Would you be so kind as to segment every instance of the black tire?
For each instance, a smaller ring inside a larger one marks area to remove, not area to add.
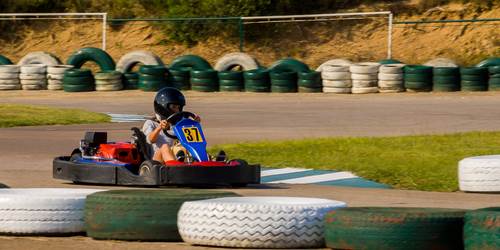
[[[232,80],[243,81],[243,72],[239,71],[222,71],[218,72],[218,78],[221,80]]]
[[[82,156],[83,155],[79,152],[75,152],[77,153],[73,153],[70,157],[69,161],[74,162],[81,158]]]
[[[66,64],[72,65],[76,68],[80,68],[82,65],[88,61],[92,61],[98,64],[101,70],[101,71],[110,70],[115,70],[115,63],[109,54],[102,50],[101,49],[88,47],[89,48],[83,48],[72,54],[67,60]]]
[[[500,228],[499,224],[500,220],[500,207],[493,207],[491,208],[486,208],[477,210],[469,211],[465,214],[464,223],[464,245],[465,249],[470,250],[496,249],[500,249]]]

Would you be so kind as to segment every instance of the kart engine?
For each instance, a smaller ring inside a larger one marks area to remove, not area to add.
[[[125,163],[136,164],[140,164],[141,158],[135,144],[129,143],[118,142],[118,143],[111,142],[107,142],[107,132],[86,132],[84,139],[80,143],[80,150],[83,158],[105,161],[119,161]]]

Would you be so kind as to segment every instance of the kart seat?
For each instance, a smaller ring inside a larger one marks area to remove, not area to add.
[[[133,135],[136,144],[138,148],[139,153],[145,161],[146,160],[151,160],[152,158],[153,150],[150,144],[147,143],[146,137],[144,133],[138,128],[137,127],[133,127],[130,129],[134,132]]]

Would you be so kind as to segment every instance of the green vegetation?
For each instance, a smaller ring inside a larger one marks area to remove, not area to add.
[[[43,125],[65,125],[72,124],[93,123],[110,122],[110,117],[104,114],[95,113],[76,109],[63,109],[26,105],[0,104],[0,127],[28,126]]]
[[[357,175],[368,179],[393,186],[394,188],[431,191],[458,191],[457,173],[458,161],[466,157],[479,155],[500,154],[500,132],[471,132],[445,135],[404,136],[400,137],[329,138],[297,140],[274,142],[247,143],[215,146],[211,148],[210,153],[223,149],[232,158],[239,158],[244,159],[251,163],[258,163],[270,167],[297,167],[351,171]]]

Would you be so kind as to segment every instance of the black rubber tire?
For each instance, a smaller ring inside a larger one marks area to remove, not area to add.
[[[87,196],[84,213],[87,235],[96,239],[128,240],[149,241],[168,241],[181,242],[182,240],[178,232],[177,225],[177,214],[181,206],[184,202],[214,198],[237,196],[235,193],[228,192],[201,190],[167,189],[169,190],[115,190],[95,193]]]
[[[217,79],[217,71],[210,69],[208,70],[195,70],[191,71],[191,78],[196,78],[205,79],[209,78],[210,79]]]
[[[287,80],[275,79],[271,79],[271,86],[291,87],[297,88],[296,87],[298,86],[296,81],[294,80]]]
[[[139,80],[139,86],[138,84],[139,89],[143,90],[144,91],[157,91],[162,88],[167,86],[167,82],[164,80],[158,80],[154,81],[150,80],[145,80],[143,81]]]
[[[500,207],[490,207],[492,208],[487,208],[469,211],[465,214],[464,223],[464,246],[466,250],[500,249]]]
[[[149,74],[143,73],[139,73],[139,81],[162,81],[166,79],[165,75]]]
[[[156,65],[141,65],[141,67],[139,69],[139,73],[151,75],[154,75],[165,76],[167,72],[167,70],[164,66]]]
[[[13,64],[11,60],[6,57],[2,55],[0,55],[0,65],[11,65]]]
[[[234,86],[222,85],[218,87],[221,92],[239,92],[244,91],[244,87],[242,86]]]
[[[451,249],[463,249],[462,235],[464,210],[452,209],[426,208],[401,208],[367,207],[355,207],[335,210],[329,213],[325,217],[325,239],[327,247],[337,249]]]
[[[405,75],[408,74],[425,74],[432,75],[433,67],[429,66],[419,65],[407,65],[403,67],[403,68]]]
[[[487,75],[488,73],[488,68],[486,67],[480,68],[482,67],[461,67],[460,70],[460,74],[463,75]]]
[[[92,73],[90,69],[77,69],[71,68],[73,69],[69,69],[64,72],[64,76],[75,77],[88,76],[92,76]]]
[[[432,79],[432,74],[414,73],[405,73],[404,75],[404,79],[405,81],[416,82],[430,82]]]
[[[218,78],[221,80],[232,80],[243,81],[243,72],[239,71],[222,71],[218,72]]]
[[[270,75],[271,81],[274,80],[285,80],[296,81],[297,77],[297,73],[292,71],[270,71]]]
[[[179,69],[168,69],[169,75],[171,75],[177,77],[181,77],[190,78],[190,72],[189,70]]]
[[[284,86],[280,86],[272,85],[271,88],[271,92],[276,93],[292,93],[297,92],[297,87]]]
[[[269,87],[270,85],[270,80],[268,79],[261,79],[257,80],[258,79],[254,80],[245,80],[244,82],[245,86],[250,86],[265,87]]]
[[[243,88],[244,84],[241,80],[219,80],[219,84],[221,87],[224,86],[230,86],[239,87]]]
[[[300,61],[292,58],[285,58],[287,59],[282,59],[274,63],[273,64],[269,69],[271,71],[292,71],[297,73],[300,72],[307,72],[311,71],[309,67],[307,65]]]
[[[492,75],[496,74],[500,75],[500,65],[496,66],[492,66],[488,67],[488,72]]]
[[[72,65],[76,68],[80,68],[82,65],[88,61],[92,61],[96,63],[100,67],[101,71],[110,70],[115,70],[115,63],[109,54],[99,48],[95,48],[87,47],[88,48],[83,48],[72,54],[67,60],[66,64]]]
[[[80,84],[82,85],[63,84],[63,90],[66,92],[85,92],[94,91],[95,87],[94,85],[86,85]]]
[[[457,67],[434,67],[433,70],[433,75],[436,76],[442,76],[459,75],[460,73],[460,69]]]
[[[195,91],[204,92],[217,92],[218,90],[218,86],[202,86],[192,85],[191,88],[191,90]]]
[[[263,79],[265,80],[269,79],[269,71],[264,69],[257,69],[253,70],[245,71],[243,74],[244,79],[247,80],[259,80]]]
[[[79,76],[74,77],[68,76],[64,76],[63,79],[63,84],[76,85],[94,85],[94,78],[91,76]]]
[[[201,57],[194,55],[186,55],[175,58],[169,66],[169,68],[175,69],[182,68],[189,68],[193,70],[205,70],[212,69],[211,65],[204,59]]]
[[[303,87],[299,86],[298,91],[300,93],[321,93],[322,91],[322,87],[312,88],[307,87]]]

